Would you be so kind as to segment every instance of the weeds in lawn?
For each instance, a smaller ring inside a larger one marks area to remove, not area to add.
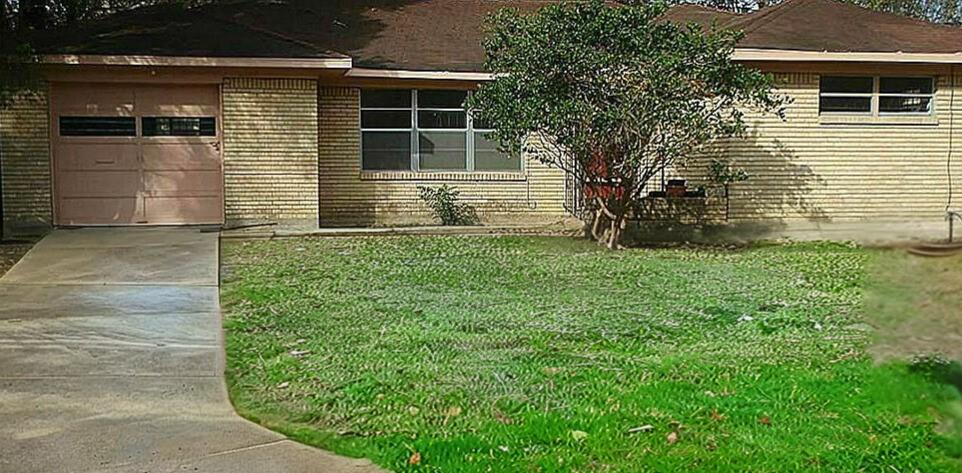
[[[231,397],[242,414],[304,442],[350,455],[364,456],[397,471],[839,471],[960,471],[962,441],[943,428],[961,397],[956,389],[900,363],[876,365],[865,352],[870,338],[862,316],[866,269],[874,253],[848,245],[800,244],[732,249],[644,249],[608,253],[589,243],[560,238],[502,237],[303,239],[230,243],[223,249],[229,276],[223,284]]]

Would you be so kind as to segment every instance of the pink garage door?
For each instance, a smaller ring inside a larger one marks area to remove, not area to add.
[[[215,85],[198,85],[53,84],[51,92],[51,129],[54,159],[55,202],[57,223],[61,225],[132,225],[223,224],[223,187],[220,139],[219,93]]]

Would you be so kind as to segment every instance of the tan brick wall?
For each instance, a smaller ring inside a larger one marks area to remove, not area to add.
[[[774,116],[750,112],[747,116],[750,126],[747,138],[730,140],[719,144],[715,152],[751,173],[750,180],[731,186],[731,222],[769,221],[798,222],[916,221],[938,223],[943,221],[948,195],[948,168],[952,171],[955,194],[953,209],[962,209],[962,89],[962,77],[956,77],[954,103],[951,76],[938,76],[935,109],[933,117],[903,119],[901,124],[891,122],[838,124],[819,116],[819,72],[778,73],[779,90],[795,99],[787,110],[787,120],[783,122]],[[704,166],[696,164],[679,173],[693,180],[692,185],[703,184]],[[932,75],[924,72],[900,71],[882,75]],[[950,142],[953,148],[953,159],[948,163]]]
[[[0,163],[3,179],[3,225],[5,237],[41,234],[50,228],[52,220],[49,132],[47,93],[42,93],[24,95],[17,99],[7,109],[0,109]]]
[[[485,223],[537,224],[555,222],[564,218],[564,173],[529,158],[525,161],[523,173],[475,173],[469,174],[447,173],[419,173],[361,172],[359,89],[321,86],[319,93],[319,151],[320,217],[322,226],[355,226],[425,224],[434,223],[432,215],[419,199],[417,187],[421,185],[436,187],[445,183],[459,190],[463,201],[474,206]]]
[[[316,227],[318,216],[318,176],[317,172],[318,136],[317,84],[315,80],[231,78],[225,81],[222,92],[224,136],[225,208],[227,224],[270,222]]]

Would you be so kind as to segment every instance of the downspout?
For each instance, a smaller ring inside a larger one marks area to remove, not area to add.
[[[954,191],[953,186],[952,161],[954,138],[954,101],[956,84],[955,69],[955,63],[950,66],[950,87],[949,122],[946,163],[947,189],[947,197],[945,209],[945,217],[949,224],[949,231],[948,242],[953,244],[954,234],[954,220],[958,218],[962,221],[962,215],[958,212],[951,211]]]
[[[947,183],[947,199],[945,209],[948,219],[952,219],[949,215],[953,201],[953,195],[954,191],[953,186],[952,161],[954,138],[954,101],[956,84],[955,71],[955,63],[950,66],[950,91],[948,143],[946,167]]]

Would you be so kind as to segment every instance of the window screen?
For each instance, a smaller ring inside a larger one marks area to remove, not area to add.
[[[144,137],[167,136],[216,136],[216,119],[213,117],[143,117],[141,122],[142,124],[142,133]]]
[[[114,136],[118,137],[131,136],[136,136],[136,125],[134,117],[103,117],[63,116],[59,118],[59,128],[61,136]]]
[[[889,114],[908,113],[925,114],[930,112],[934,93],[934,82],[932,78],[915,78],[881,77],[879,81],[879,112]]]
[[[520,156],[512,155],[508,155],[499,151],[497,143],[487,137],[485,132],[475,132],[474,148],[475,150],[475,169],[479,171],[521,171],[521,161]]]
[[[398,171],[411,169],[411,159],[412,153],[410,132],[399,132],[365,131],[362,135],[362,165],[364,170],[391,170]]]
[[[873,77],[823,76],[820,81],[820,96],[819,107],[821,112],[872,113],[872,98],[874,86],[874,81]]]
[[[467,170],[466,137],[465,133],[455,132],[421,131],[419,135],[419,167],[423,170]]]
[[[413,151],[412,140],[413,125],[412,108],[412,91],[391,89],[364,89],[361,93],[362,166],[363,170],[373,170],[410,171]]]

